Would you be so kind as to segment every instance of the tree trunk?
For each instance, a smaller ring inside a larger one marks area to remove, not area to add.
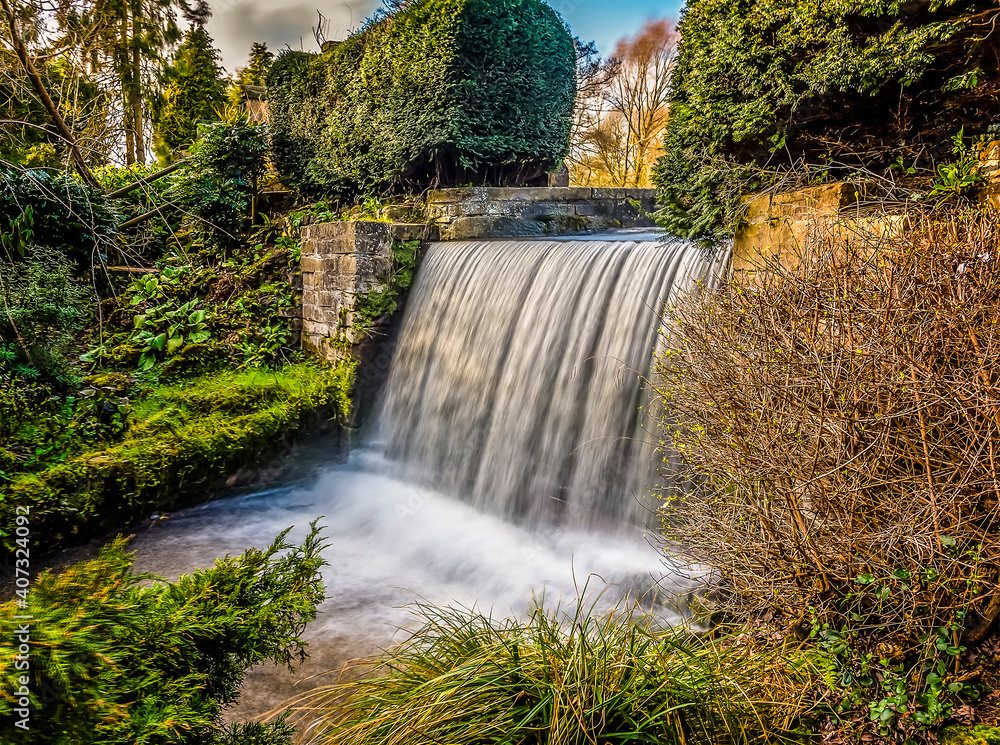
[[[129,92],[129,106],[132,112],[132,120],[134,136],[135,159],[144,166],[146,162],[146,150],[144,136],[144,119],[141,80],[141,46],[140,37],[142,9],[140,0],[135,0],[132,5],[131,68]]]
[[[43,106],[51,117],[59,135],[65,142],[75,166],[82,179],[92,187],[99,188],[99,185],[87,165],[73,135],[59,111],[57,106],[49,94],[20,33],[14,11],[9,0],[0,0],[0,5],[7,16],[12,45],[31,83]]]

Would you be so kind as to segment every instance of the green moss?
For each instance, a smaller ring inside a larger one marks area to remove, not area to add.
[[[943,745],[1000,745],[1000,727],[990,727],[982,725],[972,727],[952,726],[944,729],[938,735],[939,742]]]
[[[392,268],[389,276],[385,277],[381,286],[365,293],[358,294],[352,307],[354,338],[358,339],[369,332],[377,319],[383,316],[390,315],[396,311],[400,295],[412,285],[420,258],[421,240],[404,241],[394,240],[392,246]]]
[[[277,371],[254,370],[211,374],[180,384],[155,389],[136,405],[132,426],[123,440],[111,447],[84,453],[35,474],[24,474],[12,481],[0,496],[0,530],[12,534],[15,506],[30,506],[33,545],[42,551],[143,518],[151,511],[173,508],[218,486],[228,474],[276,453],[307,417],[320,410],[346,419],[355,363],[345,362],[335,368],[304,363],[289,365]]]

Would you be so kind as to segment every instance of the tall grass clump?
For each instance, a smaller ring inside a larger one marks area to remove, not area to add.
[[[969,723],[988,713],[997,681],[1000,551],[997,511],[1000,499],[1000,269],[1000,229],[994,216],[975,212],[935,212],[847,223],[814,235],[798,252],[736,274],[722,291],[685,299],[670,311],[667,324],[672,350],[658,359],[659,386],[665,400],[664,445],[683,455],[685,475],[698,484],[688,495],[665,495],[665,524],[686,559],[713,567],[720,607],[736,621],[802,640],[824,669],[825,689],[815,692],[838,707],[837,727],[865,741],[934,741],[934,730],[949,719]]]
[[[770,657],[744,655],[736,646],[724,647],[682,631],[658,631],[649,617],[637,617],[626,608],[601,616],[579,604],[574,614],[562,615],[538,607],[523,619],[500,619],[475,611],[421,607],[423,625],[406,641],[354,671],[362,677],[318,690],[298,703],[302,743],[331,745],[520,744],[556,745],[638,743],[653,745],[791,742],[795,723],[797,676]],[[772,695],[778,691],[783,704],[773,703]]]

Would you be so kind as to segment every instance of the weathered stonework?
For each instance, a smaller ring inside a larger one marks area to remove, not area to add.
[[[785,267],[792,266],[797,262],[800,249],[811,235],[825,231],[862,232],[869,236],[907,229],[906,215],[867,215],[860,208],[873,189],[871,184],[842,182],[775,194],[766,194],[747,197],[744,218],[734,237],[733,258],[733,272],[753,272],[778,259]],[[978,173],[983,182],[978,195],[980,204],[1000,212],[1000,140],[981,143],[978,147],[979,164]]]
[[[302,229],[301,271],[302,275],[302,347],[331,360],[339,359],[357,340],[353,338],[352,311],[356,297],[380,286],[382,279],[391,271],[393,230],[391,223],[370,221],[352,221],[309,225]]]
[[[533,237],[593,232],[615,228],[654,227],[650,214],[655,210],[655,189],[567,187],[466,187],[429,191],[426,202],[428,216],[439,228],[441,240]]]
[[[866,189],[864,185],[849,183],[836,183],[776,194],[765,194],[749,198],[746,203],[742,222],[734,237],[732,272],[756,271],[777,259],[787,266],[795,265],[800,250],[810,235],[819,230],[827,229],[835,224],[843,224],[857,209],[858,204]]]

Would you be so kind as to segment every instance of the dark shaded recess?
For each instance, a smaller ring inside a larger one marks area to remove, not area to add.
[[[352,353],[358,364],[352,391],[351,427],[362,434],[369,430],[375,419],[381,395],[387,380],[403,323],[411,288],[407,288],[398,295],[396,311],[380,320],[362,340],[353,346]]]

